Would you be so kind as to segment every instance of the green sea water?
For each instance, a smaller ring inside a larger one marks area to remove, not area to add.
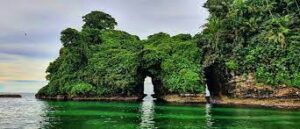
[[[75,129],[79,128],[90,129],[150,129],[158,128],[185,129],[209,129],[213,128],[232,129],[279,129],[300,128],[300,112],[284,110],[259,108],[243,108],[222,106],[203,104],[171,104],[156,102],[151,99],[146,99],[141,102],[82,102],[68,101],[64,102],[60,101],[41,101],[36,99],[30,94],[23,94],[23,98],[17,99],[0,98],[0,128],[21,128],[28,129],[40,128],[47,129]]]
[[[255,108],[243,108],[222,106],[199,104],[171,104],[156,102],[151,99],[146,99],[142,102],[80,102],[68,101],[64,102],[60,101],[41,101],[36,99],[30,94],[23,94],[23,98],[17,99],[0,98],[0,129],[9,128],[17,128],[32,129],[36,128],[71,129],[83,128],[84,129],[148,129],[160,128],[165,129],[169,128],[174,129],[209,129],[213,128],[232,129],[279,129],[300,128],[300,111],[292,111],[275,109]]]

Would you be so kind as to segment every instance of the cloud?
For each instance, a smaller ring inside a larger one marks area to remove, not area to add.
[[[206,0],[125,0],[102,0],[100,3],[99,0],[90,0],[89,3],[85,3],[83,6],[87,8],[86,13],[93,10],[101,10],[105,11],[109,13],[116,18],[119,24],[117,28],[126,31],[144,38],[154,33],[161,32],[165,32],[169,33],[173,35],[181,33],[189,33],[193,34],[197,33],[201,31],[201,26],[206,23],[206,20],[209,14],[207,10],[202,7]]]
[[[9,80],[11,81],[0,82],[0,92],[15,92],[32,93],[36,93],[41,87],[46,85],[47,83],[47,81],[30,81],[14,80]]]
[[[49,63],[48,59],[37,58],[33,58],[15,55],[10,54],[6,54],[0,53],[0,92],[21,92],[32,93],[36,93],[39,89],[47,84],[47,82],[45,79],[45,74],[46,76],[45,70]]]
[[[58,56],[58,51],[60,47],[60,45],[48,43],[46,42],[45,44],[44,42],[38,43],[24,42],[22,43],[6,43],[0,44],[0,54],[12,55],[21,56],[29,58],[33,58],[48,59],[53,59]],[[1,62],[1,58],[0,56],[0,60]],[[4,58],[6,57],[1,57]]]
[[[45,86],[47,82],[45,79],[45,74],[46,76],[45,69],[49,63],[48,59],[39,59],[20,56],[16,55],[6,54],[0,54],[0,92],[35,92],[43,86]]]
[[[45,74],[46,76],[45,69],[49,63],[48,59],[40,59],[30,58],[19,56],[7,54],[1,54],[0,52],[0,77],[0,81],[19,80],[45,80]]]

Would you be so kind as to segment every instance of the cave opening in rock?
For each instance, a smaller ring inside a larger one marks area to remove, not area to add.
[[[162,73],[158,70],[150,69],[145,69],[141,68],[139,69],[138,70],[138,76],[139,84],[137,88],[139,94],[144,96],[144,98],[148,96],[150,96],[154,98],[158,98],[159,96],[164,94],[163,86],[162,85],[162,81],[160,77],[160,73]]]
[[[220,63],[215,63],[209,66],[204,69],[205,79],[206,77],[206,83],[211,94],[211,97],[215,98],[219,98],[223,96],[222,95],[230,96],[230,92],[232,89],[232,84],[229,83],[229,81],[232,77],[231,75],[224,66],[224,64]]]
[[[215,65],[211,65],[208,67],[206,67],[204,72],[205,72],[206,83],[210,92],[212,98],[213,97],[221,97],[222,89],[221,91],[222,86],[221,77],[219,74],[220,74],[217,70]]]

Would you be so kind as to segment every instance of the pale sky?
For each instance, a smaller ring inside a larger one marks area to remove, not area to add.
[[[161,32],[165,32],[173,35],[181,33],[185,33],[196,34],[202,30],[201,26],[206,23],[208,16],[208,11],[202,7],[206,0],[71,0],[0,0],[0,65],[0,92],[35,92],[46,84],[45,75],[45,71],[48,64],[56,58],[61,47],[59,39],[61,30],[70,27],[75,28],[79,30],[83,23],[81,17],[93,10],[99,10],[111,14],[117,20],[118,24],[117,29],[126,31],[139,37],[144,38],[154,33]]]

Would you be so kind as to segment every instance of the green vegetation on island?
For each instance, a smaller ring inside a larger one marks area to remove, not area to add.
[[[205,58],[204,61],[204,65],[207,66],[216,63],[227,69],[236,75],[254,73],[257,83],[259,83],[276,86],[280,85],[284,85],[296,87],[300,87],[300,0],[208,0],[205,6],[209,10],[210,14],[209,21],[206,25],[206,27],[199,37],[199,45],[203,46]]]
[[[53,96],[62,95],[70,97],[88,97],[111,96],[143,96],[143,91],[144,79],[148,76],[152,77],[156,94],[183,93],[200,93],[203,89],[203,78],[201,72],[201,52],[192,36],[188,34],[182,34],[171,37],[170,35],[164,33],[160,33],[149,36],[147,40],[140,40],[139,37],[118,30],[114,30],[114,26],[117,24],[114,18],[104,12],[94,11],[83,17],[84,24],[81,31],[70,28],[65,29],[61,33],[61,41],[63,45],[60,51],[60,55],[55,61],[51,63],[47,69],[49,84],[41,89],[37,94],[41,96]]]
[[[61,41],[63,45],[60,51],[60,55],[55,61],[51,63],[47,69],[49,84],[40,90],[37,95],[42,96],[53,96],[62,95],[70,97],[131,96],[143,96],[144,80],[147,75],[152,78],[155,94],[159,95],[180,94],[198,94],[203,93],[206,82],[213,95],[219,95],[221,91],[229,94],[228,89],[236,88],[230,84],[235,76],[254,75],[255,84],[264,85],[269,85],[274,87],[283,86],[300,88],[300,0],[208,0],[204,6],[209,10],[210,16],[204,30],[200,33],[193,36],[186,34],[181,34],[174,36],[164,33],[159,33],[148,36],[146,40],[141,40],[138,36],[132,35],[114,28],[117,23],[110,15],[99,11],[94,11],[83,17],[84,24],[81,31],[70,28],[64,30],[61,34]],[[291,90],[296,92],[298,97],[298,90]]]

